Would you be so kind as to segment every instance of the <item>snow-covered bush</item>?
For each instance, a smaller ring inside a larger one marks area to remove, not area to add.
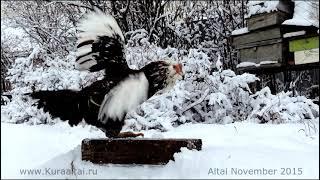
[[[242,121],[246,119],[251,110],[249,98],[252,93],[250,92],[249,84],[258,80],[254,75],[245,73],[240,75],[236,75],[233,71],[229,70],[225,70],[220,73],[215,71],[209,78],[213,86],[213,90],[209,97],[209,102],[208,102],[210,109],[214,114],[213,118],[207,118],[212,120],[209,122],[221,122],[225,123],[237,121]]]
[[[276,95],[273,95],[268,87],[261,90],[250,97],[251,105],[254,108],[248,119],[255,122],[261,123],[270,122],[274,123],[293,122],[302,122],[307,119],[316,119],[319,115],[319,106],[315,104],[309,99],[303,96],[291,97],[291,92],[281,92]]]
[[[128,42],[125,49],[126,59],[130,67],[135,69],[139,69],[141,68],[149,62],[168,59],[169,58],[174,61],[180,61],[181,53],[186,53],[186,51],[180,50],[173,48],[169,47],[165,49],[163,49],[159,47],[153,43],[148,42],[148,33],[143,29],[138,29],[140,30],[132,31],[127,33],[126,36],[128,38]]]
[[[137,130],[146,129],[158,129],[164,131],[171,129],[173,126],[181,124],[186,122],[184,116],[179,115],[180,106],[183,102],[183,97],[189,92],[183,90],[183,86],[184,82],[177,82],[177,85],[173,89],[168,92],[162,94],[158,94],[154,96],[147,101],[142,104],[134,111],[128,112],[126,119],[125,129],[128,128]]]
[[[22,91],[24,93],[36,90],[47,90],[70,89],[80,89],[82,85],[86,85],[94,81],[102,73],[92,73],[82,72],[75,69],[76,64],[75,61],[75,53],[70,53],[65,59],[57,58],[53,59],[46,55],[45,51],[37,46],[28,57],[21,57],[16,59],[12,67],[13,68],[8,69],[8,80],[12,83],[13,87],[13,91]]]
[[[34,106],[36,100],[33,100],[27,96],[25,96],[17,94],[13,94],[11,101],[5,105],[1,107],[1,112],[2,120],[4,120],[9,123],[26,123],[31,125],[40,124],[49,124],[57,122],[58,119],[52,119],[52,118],[49,113],[45,113],[42,109],[38,109],[37,106]]]
[[[30,99],[25,94],[33,91],[42,90],[49,90],[70,89],[79,90],[83,87],[88,85],[103,76],[103,72],[102,71],[95,73],[89,73],[85,71],[79,71],[75,69],[76,64],[75,59],[75,53],[70,53],[64,60],[58,57],[54,59],[50,58],[43,49],[36,46],[28,57],[21,57],[17,58],[10,69],[8,69],[8,75],[7,79],[11,82],[13,89],[7,93],[12,95],[11,101],[1,108],[1,115],[6,117],[5,119],[12,123],[20,123],[27,122],[33,124],[50,123],[55,121],[46,112],[45,114],[41,108],[40,110],[35,106],[35,101]]]

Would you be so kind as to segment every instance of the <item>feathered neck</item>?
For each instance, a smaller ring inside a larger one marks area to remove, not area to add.
[[[168,71],[168,63],[161,61],[157,61],[159,62],[154,62],[150,63],[141,69],[140,71],[144,72],[145,75],[149,82],[149,85],[148,98],[152,96],[159,91],[166,88],[167,84],[166,79],[167,81]]]

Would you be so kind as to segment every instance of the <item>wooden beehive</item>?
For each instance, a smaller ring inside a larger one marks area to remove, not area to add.
[[[274,11],[274,12],[262,14],[255,15],[248,19],[247,20],[248,26],[248,30],[251,31],[258,29],[275,25],[278,25],[285,21],[289,16],[288,14],[280,11]]]
[[[233,44],[238,51],[239,49],[239,58],[241,62],[250,62],[254,63],[259,64],[264,61],[275,61],[274,66],[278,66],[282,64],[288,51],[288,45],[283,42],[282,35],[282,31],[280,25],[272,28],[255,31],[233,37]]]
[[[249,72],[257,75],[260,79],[259,83],[252,86],[259,87],[269,86],[273,94],[286,90],[292,91],[291,86],[287,85],[295,81],[298,74],[303,74],[311,77],[309,81],[301,80],[297,83],[301,83],[300,88],[294,87],[300,93],[310,94],[312,98],[317,97],[311,94],[318,94],[316,93],[310,93],[309,87],[319,87],[318,83],[319,69],[319,48],[318,28],[312,25],[295,25],[291,23],[283,23],[284,21],[293,17],[295,2],[283,0],[279,0],[279,4],[276,5],[277,11],[253,15],[247,18],[247,27],[234,33],[232,37],[232,44],[238,55],[237,73]],[[264,2],[259,3],[253,3],[254,6],[265,6]]]
[[[243,62],[248,62],[254,65],[251,67],[246,66],[237,68],[240,70],[246,69],[267,68],[280,67],[286,63],[286,61],[291,54],[289,52],[288,42],[284,41],[283,37],[283,33],[287,32],[290,28],[286,29],[282,24],[284,21],[293,17],[294,2],[290,1],[280,0],[277,6],[277,10],[266,13],[257,14],[253,15],[246,19],[248,32],[244,34],[234,35],[232,38],[233,42],[233,46],[238,50],[238,58],[241,64]],[[263,6],[263,2],[262,4],[257,4],[257,6]]]
[[[304,64],[315,63],[319,62],[319,36],[299,36],[288,40],[290,41],[289,42],[289,51],[293,53],[294,53],[294,64],[298,65],[299,64]]]
[[[280,0],[278,3],[277,10],[272,12],[259,14],[253,15],[250,17],[246,19],[248,24],[248,30],[251,31],[267,27],[269,27],[277,25],[281,25],[285,20],[290,19],[293,17],[294,6],[294,2],[286,0]]]
[[[174,159],[173,154],[179,152],[182,147],[185,147],[189,149],[201,150],[202,146],[202,139],[161,139],[139,138],[117,138],[115,139],[84,139],[81,146],[82,156],[82,160],[91,161],[89,162],[100,164],[105,164],[109,163],[118,164],[151,164],[156,165],[165,164]]]

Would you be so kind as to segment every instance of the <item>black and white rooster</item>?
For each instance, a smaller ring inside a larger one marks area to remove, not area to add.
[[[183,75],[181,64],[164,61],[156,61],[148,64],[139,70],[130,69],[127,64],[124,54],[124,37],[120,28],[114,18],[101,12],[93,12],[88,14],[79,24],[78,29],[77,61],[79,70],[88,70],[91,72],[105,70],[105,78],[95,82],[79,91],[68,90],[48,91],[41,91],[30,93],[31,98],[38,99],[38,108],[44,108],[44,111],[48,112],[54,117],[58,117],[63,120],[69,120],[69,125],[75,125],[84,119],[87,123],[98,127],[104,131],[107,137],[135,137],[144,134],[129,132],[120,132],[124,124],[124,119],[127,112],[135,108],[152,96],[157,92],[166,90],[173,86],[176,80],[181,79]]]

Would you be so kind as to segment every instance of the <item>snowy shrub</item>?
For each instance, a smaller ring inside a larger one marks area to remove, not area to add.
[[[170,58],[171,60],[178,61],[181,53],[186,52],[184,51],[179,51],[178,49],[169,47],[165,49],[163,49],[148,41],[148,33],[143,29],[138,29],[140,30],[132,31],[127,33],[126,36],[128,38],[128,42],[125,49],[126,59],[130,67],[134,69],[139,69],[141,68],[148,63],[153,61],[164,60]]]
[[[154,96],[142,104],[134,111],[128,112],[126,119],[126,123],[124,129],[128,128],[137,130],[146,129],[158,129],[164,131],[171,129],[176,124],[180,124],[185,123],[184,116],[179,115],[179,107],[183,102],[183,98],[188,92],[183,90],[183,81],[178,83],[174,88],[168,92],[162,94],[158,94]]]
[[[18,91],[22,90],[24,93],[36,90],[47,90],[70,89],[80,89],[82,85],[86,85],[94,81],[101,73],[92,73],[82,72],[75,69],[76,64],[75,61],[75,57],[74,53],[72,53],[64,59],[57,58],[53,59],[47,56],[43,49],[36,47],[28,57],[17,58],[14,63],[12,67],[8,71],[8,78],[13,86],[13,91]]]
[[[247,118],[248,114],[251,110],[249,98],[251,93],[249,86],[249,84],[258,80],[254,75],[245,73],[240,75],[236,75],[233,71],[229,70],[225,70],[221,72],[214,72],[209,78],[212,84],[212,92],[208,98],[209,102],[208,101],[209,106],[208,115],[207,121],[214,123],[228,123],[236,121],[242,121]]]
[[[303,96],[291,97],[291,92],[281,92],[276,95],[273,95],[268,87],[261,90],[250,97],[253,110],[249,117],[248,116],[249,120],[260,123],[270,122],[272,123],[295,122],[302,122],[307,119],[316,119],[319,115],[319,106],[315,104],[309,99]]]
[[[103,72],[91,73],[75,70],[76,65],[75,60],[75,53],[70,53],[65,59],[57,58],[53,59],[46,55],[46,51],[36,46],[28,57],[23,57],[17,58],[10,69],[8,69],[8,75],[7,79],[11,82],[13,89],[8,93],[12,95],[12,100],[1,108],[1,115],[6,116],[8,121],[12,123],[20,123],[27,122],[33,124],[50,123],[55,121],[46,113],[34,106],[36,101],[32,100],[25,95],[25,93],[41,90],[50,90],[71,89],[78,90],[85,86],[86,86],[103,76]]]
[[[240,121],[245,120],[247,116],[250,111],[249,101],[249,97],[251,92],[249,88],[248,84],[259,79],[253,75],[249,74],[236,75],[233,71],[229,70],[220,70],[214,72],[209,75],[202,76],[192,76],[188,79],[186,79],[186,84],[185,88],[189,91],[189,97],[185,100],[184,107],[185,114],[188,121],[194,122],[217,123],[229,123],[235,121]],[[188,107],[193,104],[195,106]],[[201,68],[198,69],[201,71]]]
[[[13,94],[11,101],[11,102],[7,103],[7,105],[1,107],[1,112],[2,120],[6,120],[6,122],[11,123],[26,123],[31,125],[40,124],[49,124],[57,122],[57,119],[52,119],[49,113],[44,113],[43,109],[39,109],[35,106],[33,104],[37,101],[25,96],[17,94]]]

